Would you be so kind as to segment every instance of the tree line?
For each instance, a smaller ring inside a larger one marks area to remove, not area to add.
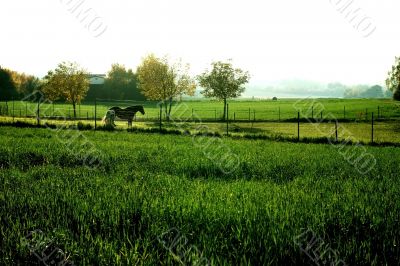
[[[389,90],[385,90],[382,86],[378,85],[371,86],[365,85],[356,85],[351,87],[345,88],[343,97],[346,98],[392,98],[393,96],[393,92]]]
[[[142,101],[146,99],[139,91],[137,83],[137,76],[133,71],[120,64],[113,64],[110,71],[107,73],[104,84],[97,85],[95,84],[90,84],[84,99],[87,101],[94,101],[96,98],[126,100],[135,100]],[[58,72],[62,69],[66,72],[66,67],[73,68],[80,68],[76,63],[64,62],[54,70],[50,70],[44,78],[40,79],[32,75],[28,75],[24,73],[20,73],[0,66],[0,101],[9,101],[22,99],[36,90],[43,91],[44,85],[50,81],[50,77],[54,76],[54,72]],[[54,96],[55,91],[46,95],[47,98],[51,99],[58,98]],[[84,77],[89,78],[89,73],[81,69]],[[63,95],[59,95],[58,101],[66,100]]]
[[[193,96],[198,83],[203,89],[202,94],[206,97],[216,98],[222,100],[224,104],[223,120],[225,119],[227,99],[238,97],[245,91],[244,84],[248,83],[250,77],[249,73],[238,68],[234,68],[230,60],[226,62],[212,62],[212,68],[195,77],[189,76],[190,65],[181,61],[171,62],[166,56],[161,58],[151,54],[143,58],[135,73],[121,64],[113,64],[103,85],[89,84],[89,73],[75,62],[61,62],[54,70],[50,70],[44,78],[40,80],[32,76],[23,79],[26,75],[9,70],[5,70],[0,73],[0,89],[1,100],[19,99],[32,92],[39,91],[48,99],[54,101],[65,101],[72,104],[74,116],[76,118],[76,105],[85,100],[93,100],[97,98],[109,99],[132,100],[140,101],[145,99],[159,102],[162,110],[169,121],[174,101],[181,99],[184,95]],[[5,73],[3,78],[1,73]]]
[[[20,73],[0,66],[0,101],[5,101],[15,99],[20,99],[24,97],[24,95],[31,93],[39,88],[40,81],[39,78],[24,73]]]
[[[146,99],[160,102],[161,107],[167,118],[169,120],[174,101],[181,99],[183,95],[193,96],[198,85],[202,88],[201,93],[206,97],[220,99],[223,103],[223,121],[226,116],[227,99],[240,97],[245,89],[244,85],[249,82],[250,73],[238,68],[234,68],[230,60],[225,62],[219,61],[211,63],[211,68],[194,77],[189,75],[190,66],[180,61],[172,62],[166,57],[161,58],[151,54],[143,58],[135,73],[132,69],[126,69],[124,65],[116,64],[112,65],[103,85],[89,85],[88,72],[76,63],[66,62],[60,63],[57,68],[48,72],[46,76],[42,79],[0,67],[0,100],[18,99],[34,91],[41,91],[49,99],[55,101],[65,101],[71,103],[76,117],[76,105],[83,100],[93,100],[97,98],[109,99],[132,100],[140,101]],[[387,88],[392,92],[394,99],[400,100],[400,58],[396,57],[395,62],[388,74],[386,81]],[[356,89],[345,91],[345,97],[368,97],[372,95],[382,96],[382,87],[374,86],[370,88]]]

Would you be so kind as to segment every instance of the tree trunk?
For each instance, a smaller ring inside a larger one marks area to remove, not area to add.
[[[164,103],[164,110],[166,118],[166,121],[169,122],[168,109],[168,104],[166,100],[165,99],[163,105]]]
[[[226,119],[226,110],[227,100],[228,99],[224,98],[224,102],[223,117],[223,121],[227,120]]]
[[[169,122],[172,107],[172,97],[170,97],[169,100],[169,108],[167,118],[168,116],[168,120]]]
[[[76,119],[76,103],[73,101],[72,103],[73,107],[74,119]]]

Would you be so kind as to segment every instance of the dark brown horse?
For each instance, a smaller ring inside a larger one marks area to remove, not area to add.
[[[127,120],[128,122],[128,127],[131,127],[132,125],[132,121],[135,116],[137,112],[139,112],[143,115],[145,114],[144,107],[140,105],[136,106],[131,106],[121,109],[123,108],[117,107],[112,107],[108,110],[113,110],[115,113],[116,117],[120,118],[118,119]]]

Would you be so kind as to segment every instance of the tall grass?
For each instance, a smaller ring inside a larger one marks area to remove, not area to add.
[[[191,142],[193,137],[119,132],[102,132],[84,131],[85,136],[101,151],[101,165],[95,169],[86,168],[80,159],[67,151],[52,131],[42,129],[0,127],[0,264],[31,264],[38,260],[22,242],[29,231],[39,229],[70,257],[75,265],[168,265],[181,263],[157,239],[170,228],[177,228],[188,240],[181,250],[195,257],[200,255],[187,249],[188,245],[195,246],[212,265],[272,265],[281,264],[294,265],[311,263],[307,255],[302,252],[293,240],[305,228],[310,228],[331,246],[348,265],[396,265],[400,259],[399,240],[400,197],[398,191],[400,184],[398,160],[400,149],[391,147],[367,147],[367,151],[376,158],[377,164],[369,173],[361,174],[338,153],[336,149],[328,145],[285,143],[261,140],[242,140],[222,139],[239,158],[241,163],[230,174],[224,174],[219,167]]]

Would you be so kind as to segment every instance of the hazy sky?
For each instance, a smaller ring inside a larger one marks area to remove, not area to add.
[[[383,83],[396,55],[400,56],[400,30],[398,19],[400,4],[399,0],[308,0],[304,1],[290,0],[261,1],[209,0],[196,1],[184,0],[121,0],[105,1],[83,0],[40,0],[34,1],[6,0],[1,2],[0,15],[1,34],[0,41],[0,65],[19,71],[42,76],[62,61],[76,61],[92,73],[107,73],[112,63],[118,62],[135,69],[142,57],[151,52],[161,56],[168,53],[172,58],[180,57],[191,64],[193,73],[202,72],[212,61],[232,58],[235,65],[251,72],[253,84],[261,84],[265,81],[285,79],[310,79],[324,82],[339,81],[350,84],[359,83]],[[81,22],[87,9],[87,19]]]

